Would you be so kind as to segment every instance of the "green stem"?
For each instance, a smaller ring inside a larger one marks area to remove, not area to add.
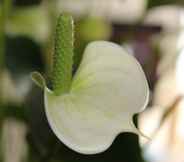
[[[72,77],[73,54],[73,45],[74,39],[73,37],[74,33],[73,20],[71,16],[67,15],[61,15],[58,19],[57,23],[55,39],[55,48],[53,60],[53,65],[52,82],[52,86],[53,90],[56,95],[59,95],[63,93],[67,93],[69,90],[71,85]]]
[[[5,49],[5,33],[6,23],[9,15],[10,9],[11,11],[12,1],[10,0],[3,0],[1,4],[1,7],[0,12],[1,10],[0,17],[0,71],[2,71],[5,65],[4,64],[5,60],[4,62],[5,52],[6,52]]]

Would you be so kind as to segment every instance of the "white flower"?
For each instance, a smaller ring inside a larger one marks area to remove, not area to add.
[[[117,135],[122,132],[127,132],[140,133],[133,124],[132,117],[135,113],[138,113],[144,110],[147,104],[149,96],[149,90],[146,78],[141,67],[134,57],[128,54],[119,46],[113,43],[102,41],[96,41],[88,45],[85,51],[80,65],[73,79],[69,93],[57,96],[49,89],[46,87],[45,82],[38,73],[33,73],[32,77],[39,85],[44,86],[45,106],[46,114],[50,125],[55,134],[62,142],[75,151],[85,154],[92,154],[101,152],[107,149],[111,144]]]

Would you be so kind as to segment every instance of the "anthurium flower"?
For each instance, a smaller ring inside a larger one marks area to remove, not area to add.
[[[32,74],[32,77],[44,90],[45,109],[49,124],[56,135],[62,142],[75,151],[85,154],[92,154],[101,152],[107,149],[111,144],[117,135],[122,132],[128,132],[139,133],[139,132],[134,125],[132,119],[133,115],[144,110],[148,102],[149,90],[146,78],[140,65],[133,56],[127,54],[127,52],[120,46],[110,42],[102,41],[96,41],[89,44],[85,49],[81,63],[77,71],[72,79],[68,90],[60,94],[48,88],[42,76],[36,72]]]

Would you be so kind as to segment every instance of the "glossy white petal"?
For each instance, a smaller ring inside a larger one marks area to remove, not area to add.
[[[122,132],[130,132],[139,133],[133,124],[132,117],[135,113],[138,113],[144,110],[147,104],[149,95],[149,88],[144,74],[140,65],[133,56],[129,55],[119,46],[110,42],[98,41],[89,44],[85,50],[81,64],[76,74],[73,79],[70,92],[60,96],[55,96],[53,92],[46,87],[45,88],[45,102],[46,114],[50,125],[57,137],[70,148],[78,152],[85,154],[92,154],[101,152],[107,149],[111,144],[117,135]],[[42,86],[44,84],[42,80],[41,82]]]

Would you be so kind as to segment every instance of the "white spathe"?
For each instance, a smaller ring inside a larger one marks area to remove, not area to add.
[[[107,149],[111,144],[117,135],[122,132],[127,132],[140,133],[133,124],[132,118],[135,113],[138,113],[144,110],[148,102],[149,94],[149,87],[143,71],[140,65],[133,56],[127,54],[122,47],[110,42],[100,41],[96,41],[88,45],[85,51],[79,68],[73,79],[70,91],[66,94],[59,96],[55,96],[54,93],[45,86],[44,90],[46,114],[50,125],[57,137],[65,144],[72,149],[80,153],[87,154],[92,154],[99,153]],[[42,81],[41,85],[45,85],[44,81]],[[33,79],[35,79],[34,74],[33,75]]]

